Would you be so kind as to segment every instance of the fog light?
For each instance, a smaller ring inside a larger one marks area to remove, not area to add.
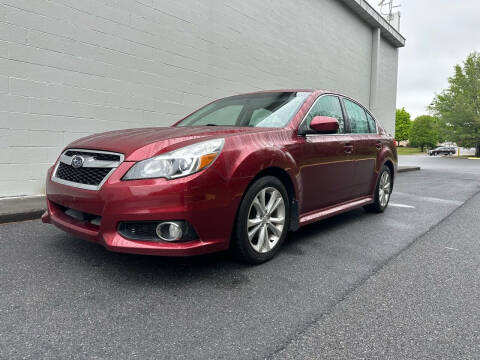
[[[171,220],[163,221],[153,221],[121,222],[118,227],[118,231],[125,239],[133,240],[157,242],[162,241],[189,241],[197,239],[199,238],[194,228],[185,220]]]
[[[175,222],[163,222],[159,224],[158,224],[156,228],[156,233],[159,238],[165,241],[177,241],[181,239],[183,234],[182,228],[181,225]]]

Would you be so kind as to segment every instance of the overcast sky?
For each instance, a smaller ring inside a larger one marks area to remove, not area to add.
[[[454,65],[462,62],[470,52],[480,51],[480,0],[396,0],[395,4],[401,4],[401,17],[400,32],[406,39],[406,46],[400,49],[399,62],[397,108],[403,107],[412,114],[412,119],[419,115],[427,113],[426,108],[432,100],[435,94],[448,86],[447,78],[452,75]],[[366,0],[376,8],[379,0]]]

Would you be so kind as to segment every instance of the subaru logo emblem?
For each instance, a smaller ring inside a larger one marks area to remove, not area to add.
[[[76,155],[74,156],[73,157],[71,163],[72,167],[77,168],[78,168],[82,167],[84,162],[84,158],[82,156]]]

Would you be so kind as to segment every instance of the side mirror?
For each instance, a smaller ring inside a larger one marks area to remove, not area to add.
[[[310,128],[316,132],[328,134],[337,133],[339,128],[339,124],[337,119],[332,117],[324,116],[315,116],[312,120],[310,124]]]

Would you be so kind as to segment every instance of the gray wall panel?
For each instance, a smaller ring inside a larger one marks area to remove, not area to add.
[[[376,107],[373,112],[374,114],[384,127],[390,134],[394,135],[395,131],[395,118],[396,100],[397,84],[398,62],[398,50],[383,39],[381,40],[380,49],[379,76]]]
[[[305,87],[326,88],[344,92],[369,106],[372,36],[370,27],[341,2],[333,0],[267,1],[245,0],[241,1],[92,0],[0,0],[0,174],[0,196],[39,194],[44,191],[44,178],[47,167],[54,162],[61,148],[74,139],[96,132],[115,129],[169,124],[211,99],[241,92],[277,88]],[[382,41],[381,50],[378,110],[374,111],[389,129],[395,104],[396,55]]]

